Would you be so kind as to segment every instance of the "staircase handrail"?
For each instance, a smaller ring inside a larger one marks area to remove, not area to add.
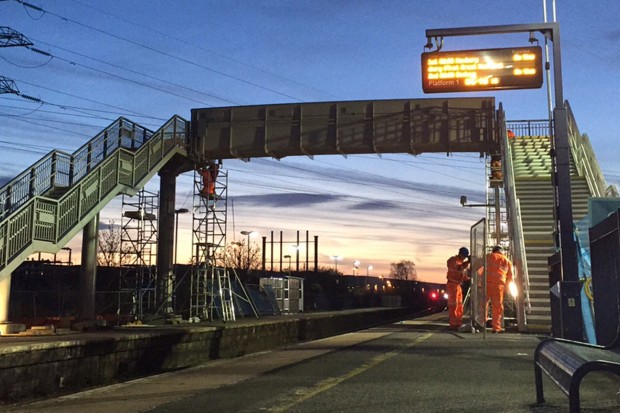
[[[519,273],[522,274],[525,303],[527,313],[531,313],[531,305],[529,293],[529,277],[527,259],[525,252],[525,241],[522,227],[520,202],[517,198],[515,206],[515,219],[517,223],[514,233],[515,244],[518,246],[515,250],[515,262],[520,263]]]
[[[68,187],[76,183],[90,171],[114,152],[119,147],[135,149],[141,146],[152,136],[153,132],[127,119],[120,117],[72,154],[59,150],[53,150],[36,162],[13,179],[0,188],[0,223],[12,213],[34,197],[43,195],[54,188],[63,187]]]
[[[511,242],[511,250],[513,257],[513,262],[516,268],[516,273],[521,276],[522,280],[521,286],[523,290],[523,301],[519,316],[524,316],[523,312],[531,313],[531,303],[529,291],[529,277],[522,223],[520,204],[515,192],[515,180],[512,159],[512,151],[507,133],[507,124],[501,104],[498,113],[498,127],[504,152],[503,157],[504,190],[506,194],[506,200],[508,219],[508,224]],[[543,121],[535,121],[537,125],[537,129],[538,133],[543,133]],[[545,122],[546,131],[548,131],[548,121]],[[513,125],[511,120],[510,126],[513,131]],[[524,132],[520,129],[516,129],[520,133]]]
[[[577,170],[578,175],[585,178],[591,193],[593,197],[618,197],[618,188],[614,185],[608,185],[604,176],[601,170],[588,136],[580,133],[573,113],[567,100],[565,106],[567,111],[568,125],[568,134],[570,147]]]

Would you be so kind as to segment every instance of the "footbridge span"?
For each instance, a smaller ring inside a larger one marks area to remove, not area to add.
[[[309,103],[197,109],[192,110],[189,156],[198,160],[265,157],[282,158],[288,156],[308,156],[332,154],[392,153],[467,152],[491,153],[499,150],[499,139],[495,129],[495,98],[453,98],[449,99],[412,99]]]

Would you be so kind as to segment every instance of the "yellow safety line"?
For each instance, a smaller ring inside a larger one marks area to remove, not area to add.
[[[300,393],[294,400],[290,401],[285,405],[268,408],[267,411],[276,413],[281,412],[285,412],[294,406],[319,394],[330,389],[339,384],[358,375],[383,362],[395,356],[399,353],[424,341],[430,338],[435,333],[427,333],[415,339],[411,344],[397,350],[392,351],[388,353],[378,355],[374,357],[369,361],[354,369],[340,376],[327,379],[317,383],[315,386],[307,391]]]

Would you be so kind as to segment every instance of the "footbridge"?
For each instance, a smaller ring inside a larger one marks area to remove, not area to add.
[[[544,232],[553,239],[553,225],[530,231],[526,224],[526,209],[522,201],[532,192],[518,183],[529,170],[523,170],[524,161],[517,155],[519,142],[534,141],[530,135],[515,127],[520,139],[509,140],[502,107],[496,108],[494,98],[450,98],[306,103],[194,109],[189,122],[176,116],[154,132],[121,117],[73,154],[53,151],[0,189],[0,322],[9,323],[10,274],[30,255],[37,252],[56,253],[78,233],[82,231],[82,318],[94,318],[94,280],[96,269],[98,213],[115,197],[121,194],[134,195],[157,173],[160,177],[157,253],[157,298],[164,310],[173,280],[173,248],[176,178],[180,173],[199,169],[214,160],[317,155],[376,153],[472,152],[504,158],[502,183],[494,186],[506,190],[505,207],[509,230],[501,236],[511,243],[518,274],[527,294],[520,299],[518,315],[522,329],[527,329],[528,323],[547,328],[549,324],[545,314],[538,318],[533,317],[536,299],[542,307],[549,304],[534,294],[534,285],[540,285],[544,295],[543,280],[534,278],[528,264],[536,261],[527,246],[529,232]],[[218,214],[208,201],[203,200],[206,238],[198,241],[196,262],[210,265],[214,247],[222,245],[226,233],[220,233],[225,213]],[[588,187],[586,196],[614,196],[607,188],[590,146],[586,145],[588,166],[575,168],[575,176],[584,177]],[[574,151],[583,149],[583,139],[573,121]],[[199,278],[191,285],[199,290],[206,288],[198,270]],[[195,299],[192,306],[206,306],[209,299]],[[219,189],[216,198],[225,199],[225,190]],[[553,241],[542,254],[553,253]],[[541,159],[548,155],[543,149],[537,153]],[[573,159],[582,159],[584,155],[573,152]],[[553,189],[547,175],[540,177]],[[550,140],[547,129],[541,141]]]

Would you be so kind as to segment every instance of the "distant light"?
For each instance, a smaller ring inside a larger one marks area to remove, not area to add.
[[[436,300],[438,297],[438,295],[436,291],[432,291],[430,294],[430,298],[434,300]]]
[[[444,293],[443,296],[443,297],[446,301],[448,298],[448,293]]]

